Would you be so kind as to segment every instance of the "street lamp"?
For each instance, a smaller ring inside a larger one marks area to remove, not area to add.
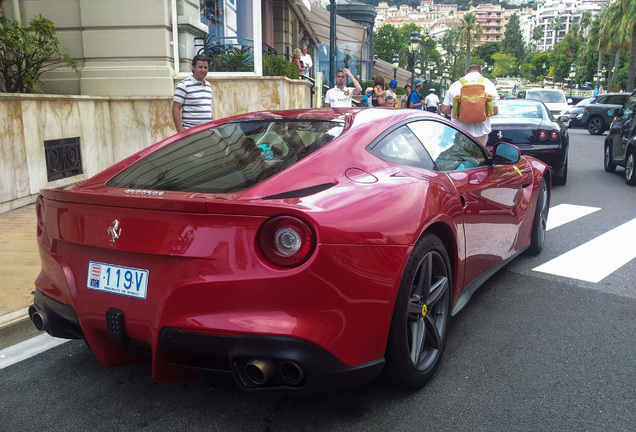
[[[449,76],[449,69],[446,65],[442,72],[442,76],[444,81],[444,95],[445,97],[446,89],[446,83]]]
[[[428,49],[429,45],[435,41],[435,37],[430,35],[429,31],[425,30],[423,37],[422,44],[424,45],[425,51],[425,55],[424,64],[427,68],[428,70]]]
[[[397,80],[397,70],[399,67],[399,57],[397,53],[395,53],[393,57],[393,64],[394,80]]]
[[[604,79],[604,73],[605,69],[601,70],[599,69],[596,74],[595,76],[597,83],[597,85],[595,91],[595,96],[597,95],[601,85]]]
[[[569,72],[570,86],[570,96],[572,96],[572,91],[574,84],[576,73],[576,67],[575,63],[571,63],[571,68]]]
[[[412,67],[411,72],[412,70],[412,76],[411,87],[414,91],[415,60],[415,56],[419,48],[420,40],[420,35],[415,29],[410,35],[411,37],[409,45],[409,50],[412,56],[412,64],[411,62]]]

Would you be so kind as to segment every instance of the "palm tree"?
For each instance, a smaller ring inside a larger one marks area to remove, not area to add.
[[[475,44],[483,35],[483,31],[480,24],[477,21],[477,15],[473,12],[468,12],[462,17],[460,27],[462,31],[462,44],[465,44],[466,48],[466,68],[470,67],[470,53],[471,49]]]
[[[636,4],[635,0],[617,0],[616,3],[620,7],[621,27],[626,29],[627,34],[631,33],[631,40],[630,55],[628,75],[627,86],[627,91],[632,92],[634,89],[634,82],[636,71]]]
[[[540,26],[535,26],[533,30],[532,37],[532,38],[535,42],[535,47],[538,43],[538,41],[542,39],[544,34],[543,28]]]
[[[609,40],[610,53],[610,59],[615,56],[614,66],[611,70],[608,79],[608,85],[616,82],[616,80],[621,53],[629,51],[629,35],[627,32],[627,28],[623,25],[622,14],[619,3],[612,3],[607,9],[601,22],[602,33],[605,39]]]
[[[582,33],[582,37],[584,40],[587,39],[588,33],[588,29],[592,22],[593,17],[590,11],[584,11],[582,14],[580,22],[580,26]]]
[[[553,18],[551,22],[549,27],[553,32],[553,41],[552,45],[553,47],[556,43],[556,35],[557,37],[559,31],[564,29],[566,27],[565,26],[560,17],[556,16],[558,17]]]

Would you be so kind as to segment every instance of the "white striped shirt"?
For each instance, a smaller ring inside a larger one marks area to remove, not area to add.
[[[212,120],[212,111],[211,107],[212,97],[211,85],[205,80],[203,84],[191,76],[182,81],[178,84],[172,101],[183,104],[181,112],[182,124],[184,128],[189,128]]]

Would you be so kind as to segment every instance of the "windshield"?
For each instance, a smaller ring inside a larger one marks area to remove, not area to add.
[[[566,104],[567,102],[565,96],[565,94],[561,91],[535,90],[527,92],[527,99],[539,100],[545,103],[561,103]]]
[[[344,129],[344,122],[335,120],[286,119],[274,121],[268,120],[233,122],[183,138],[151,154],[123,171],[108,182],[108,186],[125,188],[213,193],[227,193],[239,191],[254,186],[295,163],[338,137]]]

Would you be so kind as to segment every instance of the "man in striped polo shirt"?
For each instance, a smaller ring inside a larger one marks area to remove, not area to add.
[[[172,115],[177,132],[212,120],[212,111],[211,107],[212,97],[211,85],[205,79],[207,75],[209,67],[209,58],[204,55],[196,55],[192,61],[192,70],[193,74],[179,83],[175,91],[173,99]]]

